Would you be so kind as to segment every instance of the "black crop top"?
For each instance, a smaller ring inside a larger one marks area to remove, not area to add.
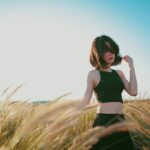
[[[96,87],[94,88],[94,92],[96,97],[98,101],[103,103],[106,102],[121,102],[123,103],[122,99],[122,95],[121,95],[124,88],[124,85],[118,73],[113,69],[110,69],[113,71],[111,72],[104,71],[97,69],[99,72],[101,77],[100,81]]]

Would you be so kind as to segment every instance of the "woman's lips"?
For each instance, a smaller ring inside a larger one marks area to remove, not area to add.
[[[107,58],[110,60],[114,58],[112,57]]]

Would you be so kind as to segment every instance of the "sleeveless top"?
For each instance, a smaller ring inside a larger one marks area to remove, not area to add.
[[[124,88],[124,85],[119,75],[116,71],[117,70],[111,69],[113,71],[111,72],[104,71],[97,69],[99,72],[101,78],[99,83],[98,83],[96,87],[94,87],[94,92],[96,97],[98,101],[103,103],[108,102],[119,102],[123,103],[122,96],[123,95],[121,95]]]

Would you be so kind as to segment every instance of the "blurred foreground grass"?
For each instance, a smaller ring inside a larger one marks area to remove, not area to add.
[[[17,91],[21,86],[20,86],[9,93],[7,88],[2,94],[0,101],[0,150],[88,150],[92,144],[96,143],[99,137],[107,136],[109,134],[113,131],[125,130],[129,129],[133,140],[136,147],[140,150],[150,150],[150,100],[148,99],[133,100],[127,101],[129,100],[124,101],[123,108],[125,116],[127,122],[114,125],[115,126],[104,128],[97,127],[92,129],[92,125],[95,117],[96,111],[96,107],[92,105],[81,111],[76,111],[72,109],[79,103],[79,100],[62,100],[67,94],[61,96],[52,101],[42,104],[36,104],[29,101],[12,101],[11,98]]]

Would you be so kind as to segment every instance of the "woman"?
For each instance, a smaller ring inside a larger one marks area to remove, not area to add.
[[[100,126],[109,126],[120,121],[125,120],[122,108],[123,104],[122,95],[123,88],[130,96],[137,96],[137,82],[133,63],[133,59],[128,55],[121,57],[119,53],[119,47],[115,41],[111,37],[103,35],[96,38],[93,42],[92,47],[90,53],[90,63],[95,69],[89,71],[87,79],[87,87],[83,99],[79,105],[80,110],[89,104],[94,90],[98,103],[97,111],[95,121],[94,119],[93,127]],[[96,144],[92,146],[91,150],[133,150],[134,146],[132,141],[129,132],[117,132],[110,135],[106,137],[100,139]],[[121,64],[122,60],[126,61],[128,63],[130,71],[130,81],[127,80],[124,74],[121,70],[115,70],[110,67],[116,65]]]

